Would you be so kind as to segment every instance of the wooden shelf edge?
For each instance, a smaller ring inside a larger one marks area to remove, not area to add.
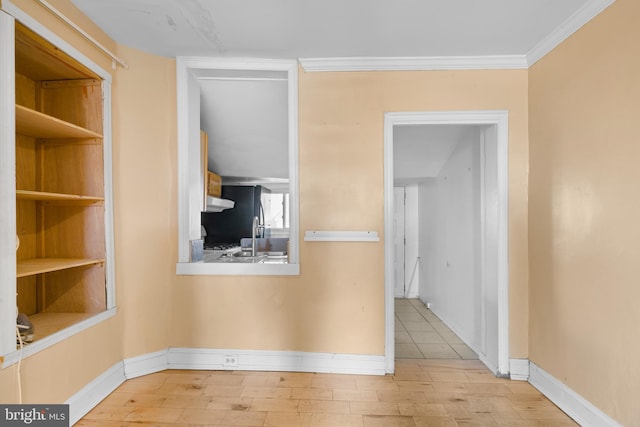
[[[55,139],[68,138],[85,138],[103,138],[103,135],[43,113],[34,110],[20,105],[16,104],[16,129],[17,133],[37,138],[51,138]]]
[[[34,327],[34,332],[35,342],[82,321],[94,316],[97,313],[61,313],[43,312],[28,316]]]
[[[84,320],[80,320],[58,331],[49,334],[43,333],[42,328],[39,332],[36,324],[35,339],[32,343],[25,344],[23,351],[18,349],[4,355],[4,361],[0,367],[2,370],[17,363],[22,360],[69,338],[74,335],[90,328],[117,315],[117,307],[112,307],[100,312],[94,313],[84,313],[88,316]],[[38,316],[38,314],[34,314],[33,316]],[[28,317],[32,319],[32,315]],[[80,315],[83,313],[76,313]]]
[[[42,312],[27,316],[34,327],[34,340],[30,343],[24,343],[24,348],[26,349],[35,344],[40,342],[57,333],[89,319],[104,312],[94,313],[88,313],[82,312],[78,313],[62,312]]]
[[[17,277],[25,277],[38,274],[63,270],[73,268],[103,263],[107,260],[103,259],[64,258],[63,258],[35,258],[31,259],[21,260],[17,262]]]
[[[64,201],[83,202],[88,204],[104,202],[104,198],[98,197],[87,196],[58,193],[45,192],[25,190],[16,190],[16,198],[26,200],[51,201]]]

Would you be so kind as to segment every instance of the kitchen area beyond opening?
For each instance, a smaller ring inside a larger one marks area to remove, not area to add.
[[[298,181],[297,98],[297,67],[295,61],[258,60],[254,62],[217,58],[179,58],[177,62],[179,143],[189,155],[179,161],[180,176],[179,189],[179,261],[176,269],[178,274],[256,274],[299,275],[298,254]]]

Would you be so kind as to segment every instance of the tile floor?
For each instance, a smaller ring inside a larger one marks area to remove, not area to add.
[[[408,358],[415,359],[478,359],[477,355],[454,333],[418,299],[395,299],[395,359],[404,359]]]

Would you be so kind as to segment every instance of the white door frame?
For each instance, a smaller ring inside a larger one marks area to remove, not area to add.
[[[401,207],[403,216],[402,221],[402,237],[394,234],[394,297],[405,296],[406,292],[405,249],[406,251],[405,242],[405,217],[404,215],[405,211],[406,189],[404,186],[394,186],[394,217],[399,206],[397,200],[396,201],[397,192],[402,191],[402,198]],[[399,237],[400,237],[404,240],[401,251],[396,251],[398,243],[399,242],[395,241]],[[394,231],[397,230],[399,224],[394,220]],[[400,295],[398,291],[400,283],[402,284],[402,292]],[[402,276],[399,282],[398,272],[401,272]],[[401,266],[398,264],[401,262]]]
[[[438,124],[461,125],[497,125],[497,146],[498,220],[498,333],[498,364],[496,374],[506,376],[509,372],[508,271],[508,111],[501,110],[497,111],[447,111],[425,112],[385,112],[384,125],[384,196],[385,258],[385,368],[387,373],[393,373],[395,353],[394,342],[394,238],[393,215],[394,209],[393,128],[397,125],[431,125]]]

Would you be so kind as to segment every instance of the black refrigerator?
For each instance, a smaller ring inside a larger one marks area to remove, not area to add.
[[[234,207],[220,212],[201,212],[201,223],[206,230],[205,247],[210,247],[216,245],[240,244],[241,238],[252,237],[252,228],[253,218],[257,216],[260,224],[264,224],[264,214],[261,204],[261,195],[270,191],[264,187],[258,185],[254,186],[225,186],[223,185],[221,189],[221,198],[231,200],[235,202]]]

